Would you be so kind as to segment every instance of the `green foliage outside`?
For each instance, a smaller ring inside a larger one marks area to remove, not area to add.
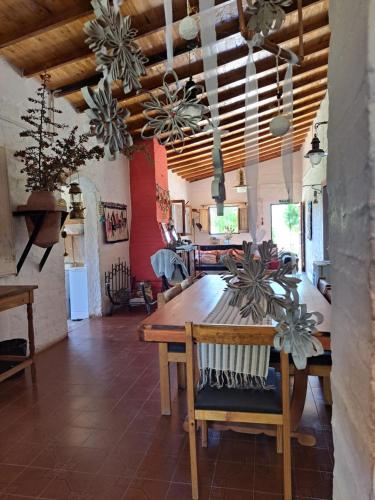
[[[231,207],[227,206],[229,207],[224,207],[224,216],[217,216],[216,207],[209,207],[210,225],[210,234],[222,234],[226,232],[229,228],[235,233],[239,233],[239,228],[238,224],[239,220],[239,207]]]
[[[290,231],[294,231],[295,232],[299,231],[300,225],[299,209],[298,208],[295,204],[289,204],[285,210],[283,215],[285,224],[288,227]]]

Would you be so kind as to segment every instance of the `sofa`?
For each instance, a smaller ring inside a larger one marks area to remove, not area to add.
[[[235,253],[232,251],[242,252],[242,245],[228,244],[230,245],[199,245],[196,255],[196,270],[200,272],[204,272],[213,273],[222,272],[227,269],[221,261],[222,256],[229,253],[233,255]]]

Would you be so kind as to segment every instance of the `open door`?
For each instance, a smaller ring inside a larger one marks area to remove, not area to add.
[[[277,245],[279,251],[281,250],[290,251],[298,255],[299,261],[303,262],[302,247],[302,228],[301,203],[290,204],[280,203],[271,205],[271,233],[273,242]]]

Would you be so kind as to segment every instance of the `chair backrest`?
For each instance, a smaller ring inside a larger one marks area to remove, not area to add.
[[[191,286],[193,284],[194,280],[194,278],[192,277],[188,277],[180,283],[182,290],[184,290]]]
[[[195,396],[195,382],[197,379],[196,372],[197,357],[195,353],[194,345],[198,343],[238,345],[254,345],[273,346],[276,330],[273,326],[265,325],[249,325],[245,326],[225,325],[194,325],[190,322],[185,324],[186,338],[187,378],[188,400]],[[290,397],[289,374],[289,358],[283,349],[280,354],[280,360],[281,374],[283,418],[290,418]]]
[[[165,291],[160,293],[157,295],[157,299],[158,307],[162,306],[171,300],[182,292],[182,288],[180,284],[179,284]]]

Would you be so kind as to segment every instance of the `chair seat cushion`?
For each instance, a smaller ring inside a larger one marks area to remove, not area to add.
[[[308,365],[331,366],[332,362],[331,351],[324,351],[324,354],[323,354],[319,356],[312,357],[308,359]],[[270,355],[270,362],[271,364],[280,362],[280,353],[275,348],[271,348]],[[293,364],[293,360],[291,355],[289,355],[289,362]]]
[[[254,413],[263,413],[280,414],[282,411],[281,388],[280,383],[280,375],[274,368],[270,368],[267,380],[267,384],[275,387],[274,389],[266,390],[240,389],[229,389],[225,387],[221,389],[213,388],[207,385],[197,393],[195,408],[201,410],[211,410]]]
[[[185,353],[186,351],[186,345],[183,343],[168,343],[168,352],[177,353]]]

